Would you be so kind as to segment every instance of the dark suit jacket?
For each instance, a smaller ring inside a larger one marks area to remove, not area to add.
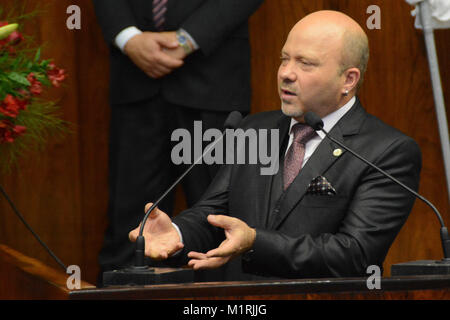
[[[294,181],[269,213],[269,202],[274,177],[260,175],[260,165],[224,165],[198,205],[176,216],[174,222],[180,227],[185,245],[182,254],[177,258],[179,263],[187,263],[184,255],[191,250],[205,252],[218,246],[224,238],[223,230],[210,226],[206,220],[208,213],[224,214],[239,218],[256,229],[256,238],[253,248],[241,258],[234,260],[223,268],[223,279],[232,280],[248,279],[244,272],[260,275],[285,278],[364,276],[369,265],[377,265],[381,267],[388,249],[407,218],[414,202],[415,198],[399,186],[347,152],[337,157],[332,154],[338,146],[325,138],[320,144]],[[330,132],[334,137],[410,187],[417,190],[421,165],[421,152],[415,141],[366,112],[357,98],[356,103],[334,127]],[[279,128],[281,141],[287,137],[290,120],[279,111],[252,114],[243,121],[242,128]],[[324,176],[336,190],[336,195],[315,195],[305,194],[311,181],[318,176]]]
[[[118,33],[126,27],[135,26],[144,31],[155,31],[152,15],[152,0],[93,0],[97,17],[106,40],[110,45],[110,62],[111,70],[110,97],[113,104],[137,101],[150,98],[160,91],[169,102],[184,106],[209,110],[232,111],[232,110],[249,111],[250,105],[250,51],[248,39],[248,18],[264,0],[169,0],[164,30],[173,31],[183,27],[195,40],[201,49],[188,56],[183,66],[160,80],[150,78],[113,44]]]

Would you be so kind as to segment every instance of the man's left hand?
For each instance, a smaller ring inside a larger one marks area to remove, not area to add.
[[[185,59],[187,55],[184,49],[180,46],[179,46],[175,48],[163,48],[163,51],[170,56],[177,59],[183,60]],[[160,32],[161,35],[165,37],[168,41],[177,43],[176,31],[168,31],[166,32]]]
[[[217,227],[224,228],[226,239],[221,243],[219,247],[209,251],[206,254],[194,252],[190,252],[188,256],[193,259],[189,261],[188,265],[196,269],[210,269],[219,267],[226,263],[232,258],[249,250],[253,245],[256,235],[255,229],[251,228],[243,221],[232,217],[221,215],[209,215],[207,219],[209,223]]]

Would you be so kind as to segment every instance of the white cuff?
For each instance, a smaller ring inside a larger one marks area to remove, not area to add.
[[[132,26],[126,28],[119,33],[115,38],[115,43],[118,48],[123,52],[124,52],[124,48],[126,43],[133,37],[138,34],[142,33],[143,32],[134,26]]]
[[[183,241],[182,233],[181,232],[179,228],[176,224],[172,223],[172,224],[177,231],[179,235],[180,239],[180,242],[184,244]],[[172,254],[172,256],[174,256],[178,254],[183,250],[181,249]]]
[[[180,239],[180,242],[183,243],[183,239],[182,234],[178,226],[172,222],[172,224],[177,231],[179,235]]]

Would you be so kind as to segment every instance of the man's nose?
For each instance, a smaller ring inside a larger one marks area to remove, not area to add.
[[[285,65],[281,65],[280,68],[279,75],[282,80],[288,82],[292,82],[296,80],[297,76],[295,72],[291,63],[289,63]]]

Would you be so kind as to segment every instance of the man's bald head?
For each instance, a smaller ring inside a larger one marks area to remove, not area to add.
[[[353,19],[342,13],[334,11],[318,11],[303,18],[291,30],[281,52],[281,62],[278,72],[278,89],[281,100],[281,107],[284,114],[301,121],[305,112],[312,111],[322,117],[335,111],[347,103],[355,94],[361,83],[361,79],[367,65],[368,53],[367,37],[362,29]]]
[[[307,15],[296,24],[291,31],[291,33],[302,32],[309,32],[316,35],[318,40],[325,42],[329,45],[335,45],[340,51],[340,71],[341,73],[350,68],[355,67],[360,70],[360,78],[357,89],[361,86],[364,74],[366,70],[369,57],[369,48],[367,35],[357,22],[348,16],[340,12],[328,10],[322,10]]]

